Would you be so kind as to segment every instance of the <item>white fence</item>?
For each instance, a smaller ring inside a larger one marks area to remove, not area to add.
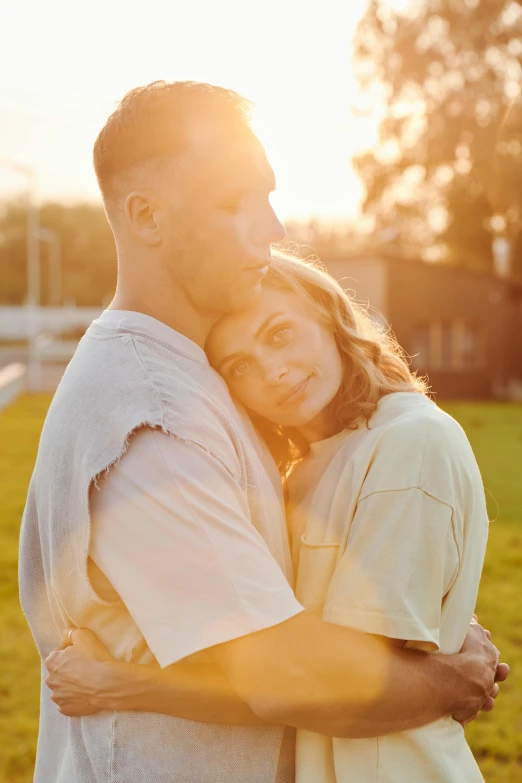
[[[0,411],[13,400],[23,391],[26,385],[26,366],[20,363],[11,363],[0,370]]]
[[[40,307],[0,306],[0,339],[5,341],[29,339],[34,333],[47,332],[57,334],[77,329],[86,329],[94,319],[98,318],[103,308],[81,308],[73,306],[65,307]]]

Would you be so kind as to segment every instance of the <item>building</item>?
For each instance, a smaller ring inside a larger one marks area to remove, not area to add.
[[[368,251],[348,257],[323,259],[329,272],[347,288],[353,291],[357,300],[369,304],[371,315],[388,323],[401,346],[412,359],[412,366],[421,374],[428,376],[432,389],[440,399],[522,399],[522,283],[503,277],[451,265],[428,263],[395,255]]]

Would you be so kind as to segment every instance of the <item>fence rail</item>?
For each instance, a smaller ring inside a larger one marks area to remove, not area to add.
[[[0,370],[0,411],[13,400],[25,389],[26,383],[26,366],[21,363],[11,363]]]

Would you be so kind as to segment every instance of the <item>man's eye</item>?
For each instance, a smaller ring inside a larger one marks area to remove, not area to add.
[[[235,201],[237,202],[232,202],[225,204],[222,206],[222,210],[230,214],[236,214],[239,210],[239,202]]]
[[[231,197],[224,201],[221,206],[221,209],[227,213],[234,214],[238,212],[240,208],[242,199],[242,195],[237,194],[237,195]]]

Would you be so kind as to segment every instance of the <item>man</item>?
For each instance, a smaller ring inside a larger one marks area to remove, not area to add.
[[[464,653],[458,656],[422,656],[407,650],[391,649],[384,668],[376,640],[346,628],[331,625],[302,610],[291,590],[291,570],[278,478],[251,428],[233,405],[223,382],[210,368],[202,349],[211,326],[222,314],[256,301],[273,244],[285,234],[269,203],[275,180],[261,145],[248,124],[248,103],[234,92],[200,83],[156,83],[131,91],[108,120],[95,145],[94,164],[118,251],[118,286],[111,307],[89,328],[62,380],[46,420],[23,521],[20,574],[22,603],[44,660],[70,625],[92,629],[115,657],[142,663],[156,658],[163,667],[198,654],[218,664],[248,706],[274,726],[213,726],[150,713],[107,712],[81,719],[63,717],[42,685],[40,734],[35,777],[36,783],[135,781],[212,783],[292,783],[292,736],[282,723],[336,736],[370,736],[417,726],[451,713],[463,719],[478,712],[492,690],[499,655],[481,630],[473,632]]]

